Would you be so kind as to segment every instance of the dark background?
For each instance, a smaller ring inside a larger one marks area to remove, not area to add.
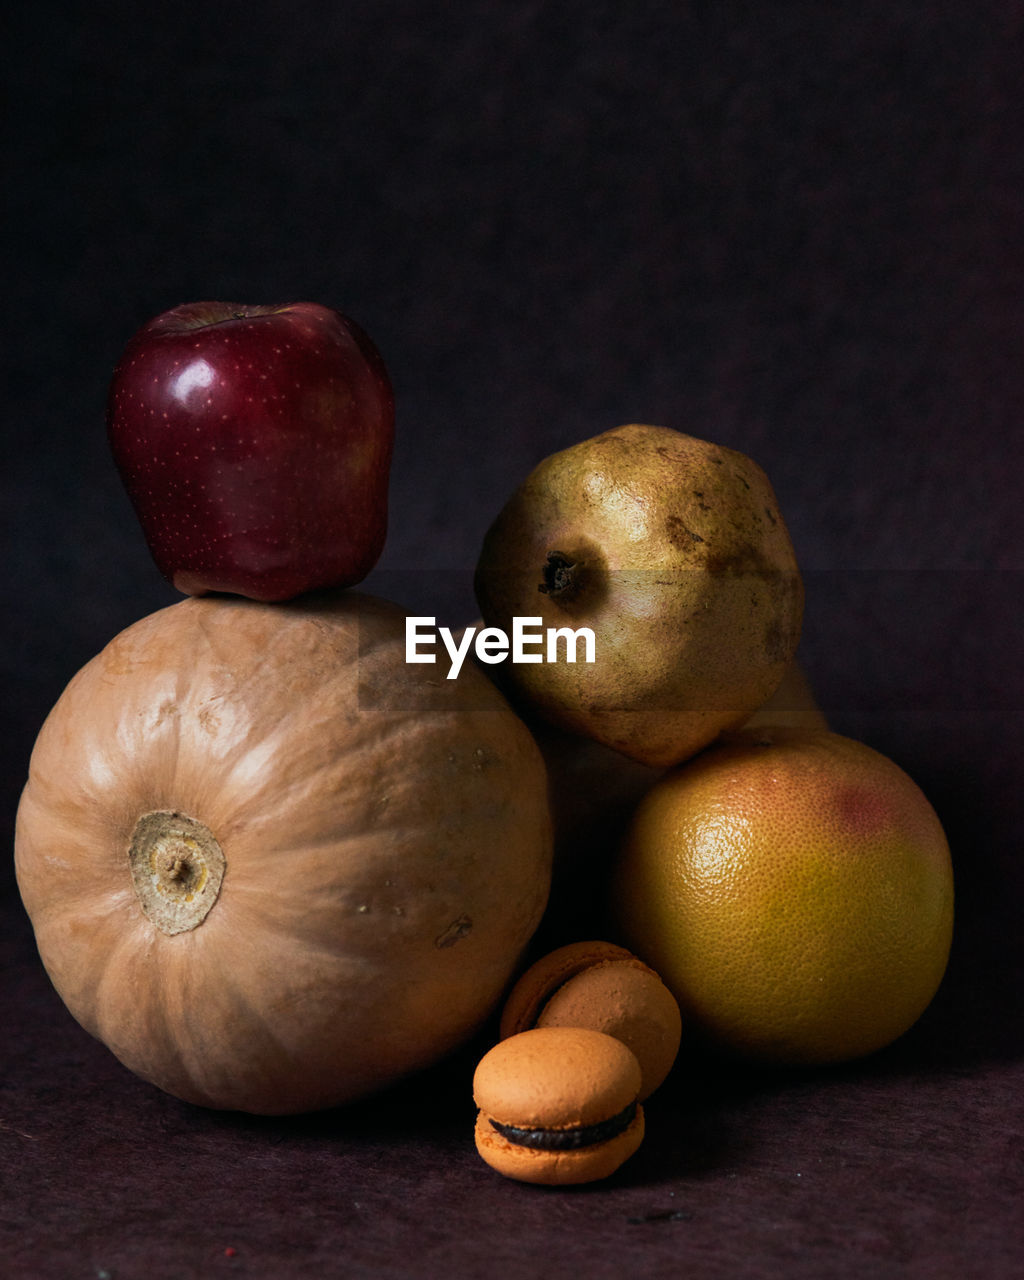
[[[137,1082],[70,1020],[42,974],[6,856],[0,865],[0,1272],[9,1277],[384,1276],[1012,1277],[1024,1252],[1021,984],[1022,520],[1019,500],[1024,382],[1024,4],[1015,2],[717,3],[371,3],[57,4],[43,0],[7,18],[3,389],[2,821],[8,847],[33,736],[69,677],[122,627],[177,597],[154,570],[106,450],[105,387],[124,342],[150,316],[184,300],[323,301],[356,317],[381,348],[397,390],[398,428],[388,548],[368,587],[457,625],[475,616],[469,580],[482,534],[514,484],[546,453],[629,420],[672,426],[749,452],[771,476],[805,570],[809,600],[801,657],[833,725],[896,758],[928,792],[951,836],[958,883],[958,930],[946,983],[921,1024],[868,1062],[817,1073],[715,1073],[686,1063],[649,1105],[647,1143],[615,1179],[594,1188],[550,1193],[501,1181],[474,1155],[468,1085],[475,1051],[355,1111],[274,1123],[198,1112]]]

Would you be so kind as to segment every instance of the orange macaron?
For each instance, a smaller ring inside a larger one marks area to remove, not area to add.
[[[641,1102],[663,1082],[677,1057],[681,1036],[681,1019],[678,1004],[657,973],[629,951],[609,942],[592,941],[569,944],[545,955],[524,972],[510,992],[502,1013],[498,1035],[505,1038],[535,1027],[579,1027],[599,1031],[621,1040],[637,1058],[642,1070]]]
[[[478,1062],[473,1082],[474,1099],[479,1110],[475,1132],[476,1147],[483,1160],[504,1176],[529,1183],[567,1185],[591,1182],[610,1176],[638,1149],[644,1135],[644,1114],[638,1100],[642,1077],[636,1057],[619,1039],[587,1028],[552,1027],[531,1029],[500,1041]]]

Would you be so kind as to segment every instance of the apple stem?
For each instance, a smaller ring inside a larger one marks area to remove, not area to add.
[[[551,550],[548,555],[542,570],[543,581],[538,586],[539,591],[556,599],[565,601],[572,598],[579,590],[585,561],[559,550]]]

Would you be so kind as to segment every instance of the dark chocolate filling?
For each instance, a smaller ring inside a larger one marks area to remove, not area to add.
[[[624,1110],[607,1120],[590,1125],[559,1129],[539,1128],[523,1128],[503,1124],[491,1118],[490,1123],[495,1130],[513,1144],[533,1149],[551,1151],[576,1150],[608,1141],[626,1131],[633,1122],[637,1112],[637,1102],[633,1101]]]

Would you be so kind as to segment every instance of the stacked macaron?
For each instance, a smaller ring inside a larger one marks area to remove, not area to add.
[[[644,1133],[644,1115],[638,1099],[641,1082],[640,1066],[631,1051],[611,1036],[581,1027],[534,1028],[500,1042],[479,1062],[474,1078],[474,1096],[479,1109],[475,1134],[477,1149],[487,1163],[504,1175],[521,1181],[559,1185],[593,1181],[612,1174],[639,1146]]]
[[[603,942],[574,943],[546,955],[523,974],[510,994],[501,1019],[500,1040],[479,1062],[472,1087],[479,1111],[475,1135],[477,1150],[485,1161],[503,1175],[530,1183],[563,1184],[591,1182],[613,1173],[639,1147],[645,1129],[642,1103],[665,1079],[678,1051],[681,1031],[679,1007],[656,973],[625,949]]]

